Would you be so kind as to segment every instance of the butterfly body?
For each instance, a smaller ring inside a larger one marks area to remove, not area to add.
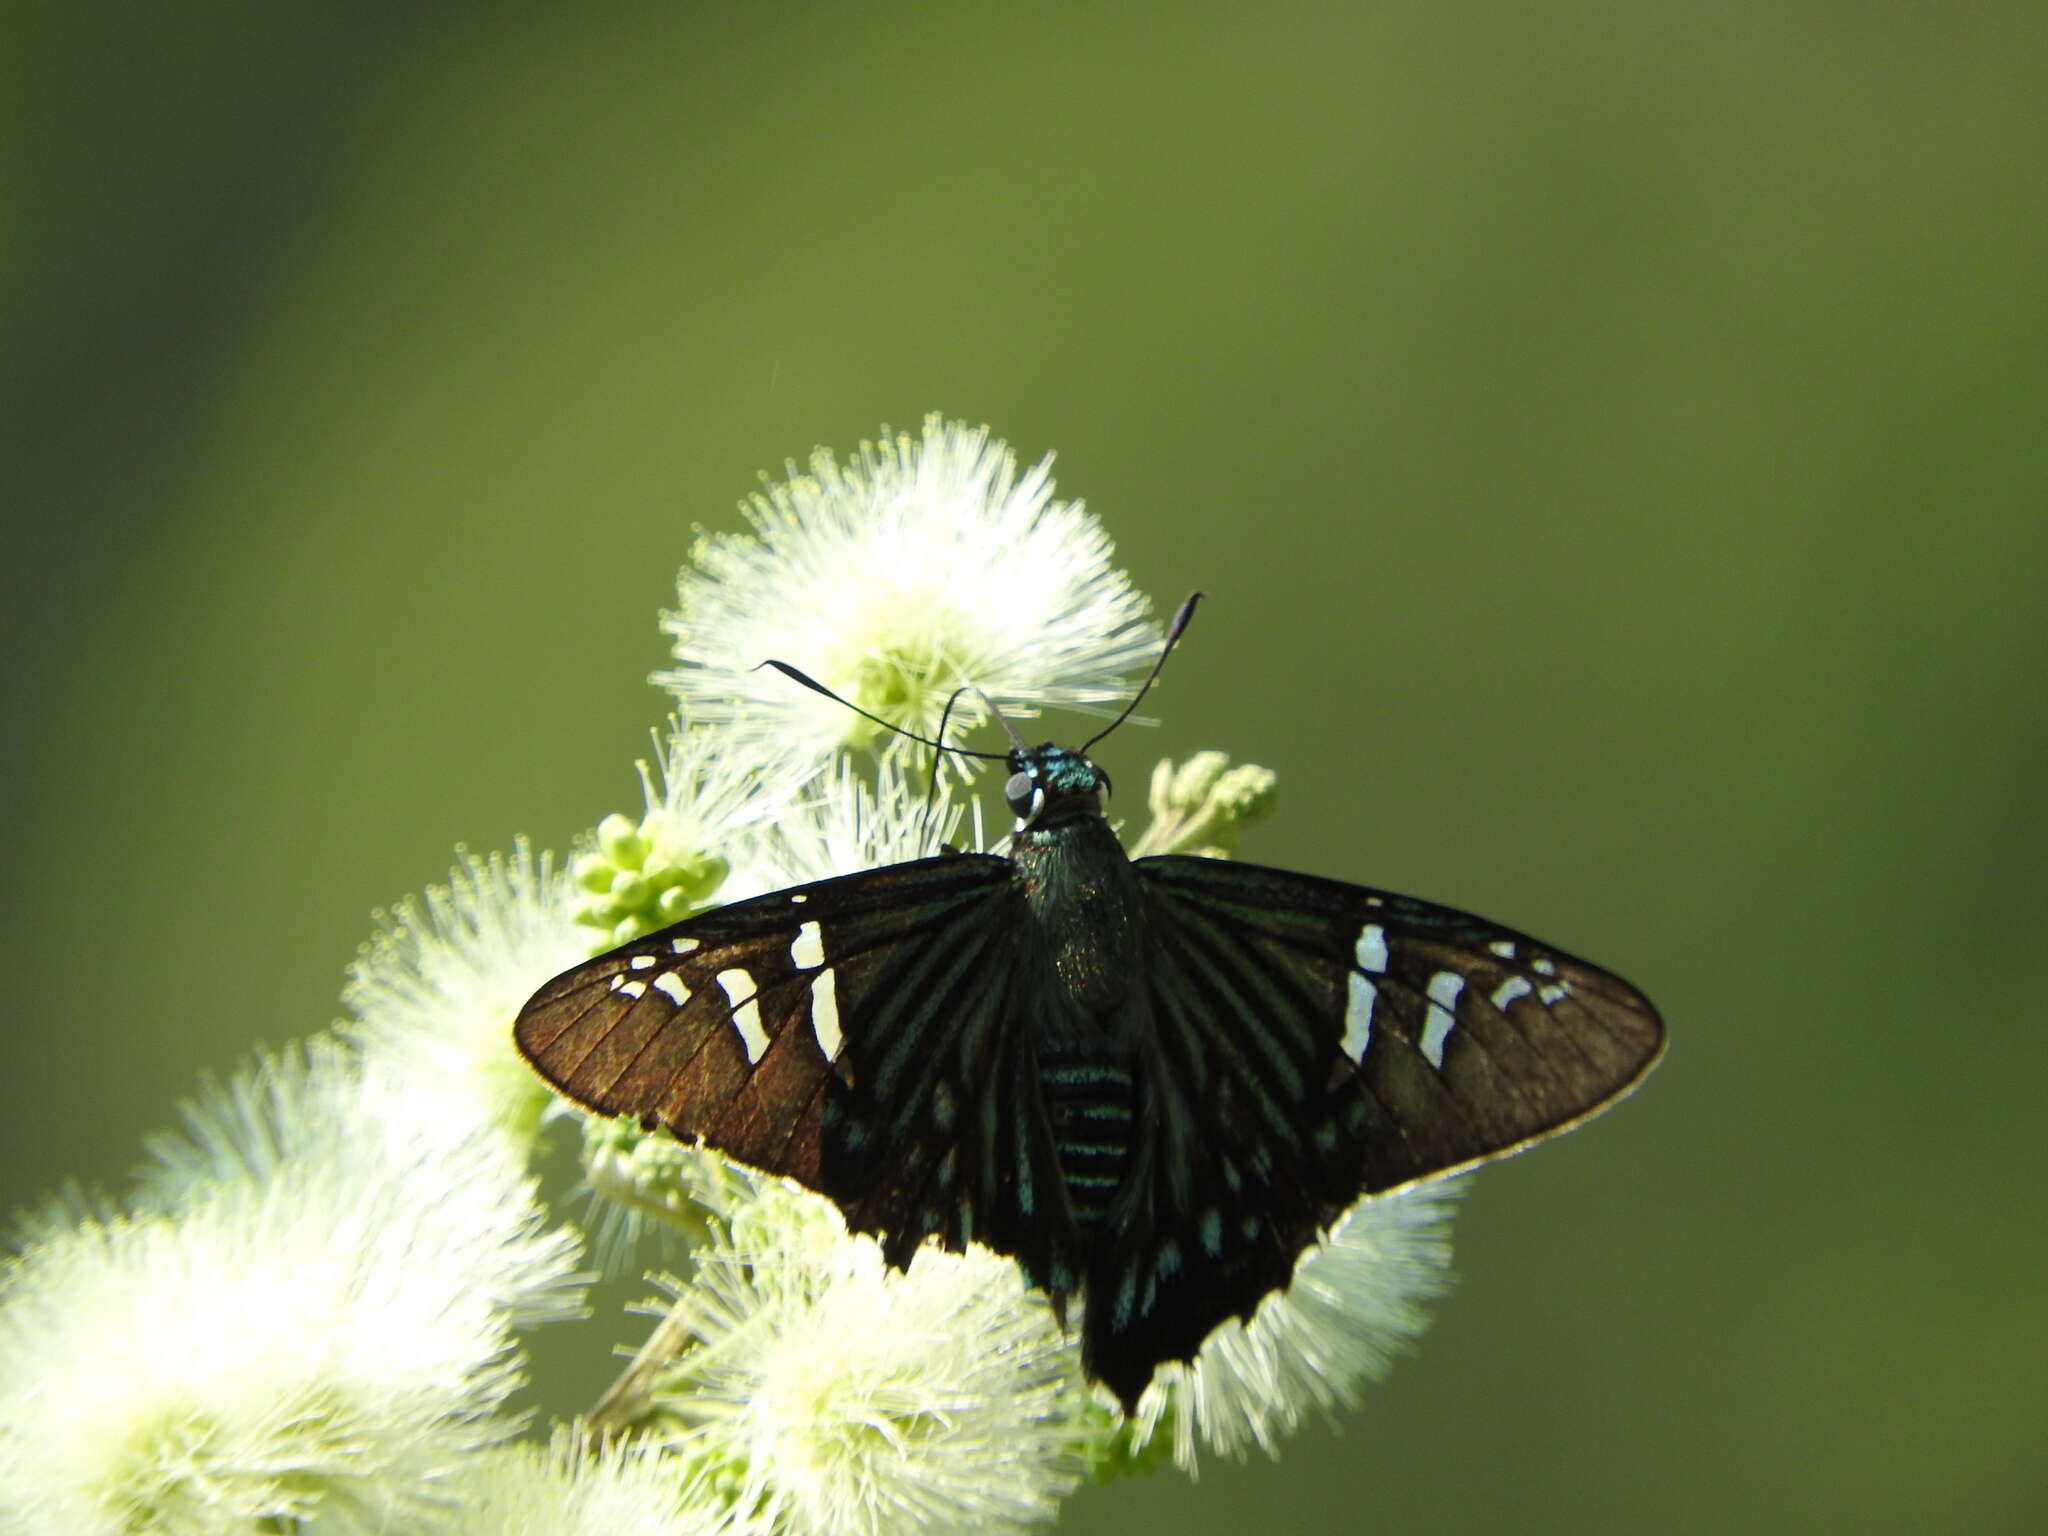
[[[1070,786],[1065,793],[1048,797],[1035,816],[1014,833],[1010,855],[1029,915],[1027,949],[1018,970],[1040,1022],[1033,1033],[1037,1107],[1058,1164],[1067,1213],[1059,1261],[1045,1273],[1026,1272],[1063,1307],[1096,1237],[1110,1219],[1117,1191],[1123,1186],[1139,1114],[1140,1049],[1145,1030],[1143,899],[1138,876],[1103,816],[1092,763],[1052,747],[1039,752],[1056,755],[1030,775]]]
[[[969,853],[917,860],[769,894],[694,917],[564,973],[534,995],[515,1026],[519,1048],[553,1086],[597,1113],[634,1116],[821,1191],[900,1268],[927,1239],[956,1251],[972,1240],[1012,1256],[1059,1310],[1081,1295],[1083,1365],[1131,1411],[1161,1362],[1191,1358],[1214,1328],[1290,1282],[1298,1258],[1353,1201],[1504,1154],[1577,1123],[1634,1086],[1662,1049],[1662,1023],[1627,983],[1512,930],[1410,897],[1230,861],[1174,856],[1129,860],[1102,813],[1106,776],[1081,752],[1049,745],[1012,752],[1005,793],[1018,820],[1009,856]]]

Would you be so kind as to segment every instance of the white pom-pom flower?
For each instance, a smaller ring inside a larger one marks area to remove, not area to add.
[[[590,934],[574,920],[569,882],[550,860],[521,840],[510,855],[464,856],[445,886],[436,886],[380,915],[380,930],[362,947],[344,995],[354,1017],[342,1027],[372,1062],[381,1063],[391,1080],[409,1081],[434,1102],[431,1114],[504,1138],[508,1147],[524,1156],[549,1098],[546,1088],[508,1046],[509,1030],[519,1007],[538,985],[590,953]]]
[[[420,1536],[659,1536],[768,1536],[765,1526],[741,1518],[711,1497],[699,1479],[687,1475],[680,1460],[649,1439],[593,1440],[571,1430],[561,1430],[548,1446],[522,1445],[493,1449],[474,1458],[452,1493],[449,1509],[420,1532]]]
[[[665,1328],[688,1341],[659,1371],[652,1393],[658,1414],[685,1454],[740,1481],[735,1505],[789,1532],[860,1536],[903,1530],[1006,1532],[1048,1520],[1080,1478],[1085,1437],[1100,1432],[1068,1346],[1043,1298],[1027,1289],[1014,1261],[975,1247],[959,1255],[921,1248],[907,1271],[891,1270],[872,1238],[851,1236],[830,1203],[774,1181],[727,1173],[729,1215],[678,1295]]]
[[[883,762],[870,777],[841,757],[778,819],[754,829],[733,843],[733,867],[723,895],[732,900],[929,856],[945,845],[959,846],[964,813],[942,776],[934,786],[910,783],[908,774],[894,761]],[[978,850],[985,846],[978,802],[969,802],[973,813],[967,846]]]
[[[678,608],[664,617],[678,665],[655,678],[673,692],[691,726],[715,724],[744,738],[746,756],[822,765],[838,748],[871,744],[888,756],[902,752],[902,740],[759,663],[771,658],[788,661],[845,699],[890,722],[930,736],[955,690],[970,684],[1015,716],[1046,706],[1100,707],[1126,698],[1129,673],[1150,661],[1159,647],[1145,599],[1111,562],[1112,542],[1082,504],[1054,499],[1049,458],[1021,474],[1007,445],[974,428],[933,415],[918,438],[896,433],[863,448],[845,465],[820,448],[807,475],[796,473],[748,501],[753,536],[704,535],[679,578]],[[985,718],[983,701],[970,691],[955,704],[949,737]]]
[[[158,1148],[165,1169],[129,1218],[89,1222],[33,1246],[13,1266],[0,1306],[0,1528],[78,1534],[255,1532],[318,1516],[323,1532],[385,1531],[430,1511],[453,1468],[511,1428],[495,1414],[518,1380],[510,1329],[515,1316],[559,1315],[573,1306],[574,1238],[544,1230],[529,1187],[498,1144],[440,1133],[413,1105],[376,1107],[383,1091],[328,1041],[247,1074],[189,1115],[191,1135]]]

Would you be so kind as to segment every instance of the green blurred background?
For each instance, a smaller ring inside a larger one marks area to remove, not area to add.
[[[4,1205],[76,1176],[117,1185],[198,1072],[325,1025],[369,912],[524,831],[553,847],[637,796],[630,767],[665,703],[644,681],[692,522],[730,528],[758,470],[940,410],[989,424],[1105,517],[1135,578],[1165,606],[1197,584],[1215,594],[1158,702],[1164,729],[1113,744],[1126,784],[1159,752],[1219,746],[1279,769],[1286,807],[1247,854],[1475,907],[1616,966],[1665,1006],[1674,1046],[1646,1092],[1593,1129],[1483,1176],[1458,1226],[1461,1284],[1423,1348],[1338,1429],[1305,1432],[1284,1459],[1092,1488],[1068,1506],[1064,1531],[2039,1531],[2048,1487],[2048,1228],[2041,1202],[2046,711],[2047,15],[2040,6],[1568,3],[1545,6],[350,6],[16,7],[0,42],[11,216],[0,256],[8,424],[5,785],[11,843]],[[551,1407],[573,1409],[598,1377],[544,1361]]]

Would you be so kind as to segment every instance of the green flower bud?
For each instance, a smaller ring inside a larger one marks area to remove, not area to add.
[[[583,890],[595,893],[609,892],[615,869],[613,863],[602,855],[586,854],[577,858],[572,865],[572,877],[576,885]]]
[[[644,860],[649,846],[637,823],[620,813],[611,813],[598,824],[597,835],[600,848],[616,865],[637,869]]]

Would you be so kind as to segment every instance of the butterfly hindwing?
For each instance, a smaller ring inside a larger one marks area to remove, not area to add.
[[[1056,1291],[1072,1288],[1078,1268],[1072,1222],[1060,1202],[1058,1166],[1041,1104],[1032,1057],[1044,978],[1021,963],[1032,932],[1007,859],[988,859],[1001,879],[969,907],[922,925],[849,961],[840,986],[848,1003],[843,1080],[831,1086],[822,1107],[822,1191],[837,1201],[853,1230],[880,1234],[888,1261],[902,1268],[930,1234],[958,1252],[970,1238],[1017,1258],[1034,1284]]]
[[[1357,1195],[1363,1116],[1344,1121],[1331,1083],[1341,1061],[1329,1020],[1346,995],[1342,971],[1291,951],[1273,952],[1241,928],[1238,918],[1183,892],[1215,860],[1140,860],[1147,941],[1139,1003],[1140,1105],[1129,1175],[1109,1224],[1110,1237],[1091,1258],[1084,1346],[1087,1366],[1132,1409],[1160,1361],[1190,1358],[1221,1321],[1250,1314],[1263,1296],[1288,1284],[1300,1253]],[[1181,884],[1145,877],[1160,862],[1197,866]]]

